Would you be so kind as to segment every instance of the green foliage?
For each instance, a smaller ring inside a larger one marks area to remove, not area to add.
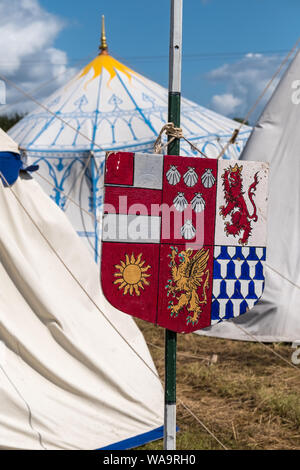
[[[248,120],[244,123],[244,118],[236,117],[235,117],[232,119],[240,123],[243,123],[246,125],[249,125],[249,121]]]
[[[263,401],[262,400],[261,409],[267,409],[275,415],[280,416],[282,420],[290,425],[295,427],[295,429],[299,429],[300,423],[300,398],[299,393],[293,392],[288,391],[290,390],[278,391],[274,392],[271,388],[264,387],[259,390],[259,393]]]
[[[24,117],[24,115],[16,113],[16,114],[10,116],[6,115],[0,115],[0,128],[4,131],[6,132],[7,131],[12,127],[19,121]]]

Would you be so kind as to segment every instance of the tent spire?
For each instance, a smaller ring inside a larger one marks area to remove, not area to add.
[[[108,46],[106,40],[105,23],[105,18],[103,14],[102,17],[102,26],[101,39],[101,43],[99,47],[100,53],[101,54],[108,54]]]

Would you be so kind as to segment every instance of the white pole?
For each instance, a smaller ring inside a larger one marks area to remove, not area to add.
[[[182,20],[183,4],[183,0],[171,0],[171,14],[170,37],[170,46],[169,69],[169,93],[181,93],[181,80],[182,58]]]
[[[180,112],[181,90],[182,32],[182,18],[183,0],[171,0],[171,16],[170,39],[170,59],[169,82],[169,100],[168,121],[174,123],[175,127],[180,127]],[[165,345],[165,410],[164,433],[164,450],[176,450],[176,358],[177,336],[175,332],[166,330]],[[179,139],[175,139],[168,147],[168,153],[172,155],[179,155],[180,147],[180,143]]]

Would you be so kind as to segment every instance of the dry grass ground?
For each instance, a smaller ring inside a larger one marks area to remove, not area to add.
[[[203,337],[193,334],[188,335],[178,335],[177,376],[177,396],[217,437],[228,449],[248,450],[253,449],[283,449],[287,450],[300,449],[300,366],[295,369],[258,343],[241,342]],[[177,423],[180,429],[177,438],[177,450],[222,449],[220,445],[211,437],[188,411],[179,403],[177,409]],[[145,337],[162,381],[164,381],[164,330],[142,321],[137,322]],[[289,344],[274,344],[268,346],[290,362],[292,350]],[[141,448],[156,450],[163,449],[161,440]]]

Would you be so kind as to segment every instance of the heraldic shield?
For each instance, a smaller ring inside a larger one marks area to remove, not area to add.
[[[123,312],[180,333],[188,333],[243,314],[253,307],[262,294],[264,286],[264,263],[266,259],[266,219],[268,167],[266,163],[221,160],[122,152],[108,154],[106,160],[101,265],[101,282],[104,295],[113,306]]]

